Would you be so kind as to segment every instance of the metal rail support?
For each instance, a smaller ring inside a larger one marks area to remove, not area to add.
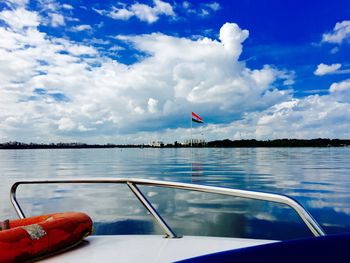
[[[284,195],[252,191],[226,188],[210,186],[192,184],[171,182],[156,180],[129,178],[81,178],[79,179],[63,179],[41,180],[35,180],[19,181],[13,184],[10,194],[11,202],[20,218],[25,218],[25,215],[18,202],[16,196],[16,191],[19,185],[26,184],[126,184],[138,199],[154,218],[166,235],[166,237],[173,238],[178,237],[167,224],[137,186],[138,185],[161,187],[195,191],[208,193],[219,194],[237,197],[280,203],[288,206],[295,210],[314,236],[325,236],[326,234],[322,228],[307,210],[298,202],[292,198]]]
[[[127,182],[127,184],[128,186],[135,195],[144,206],[151,214],[155,219],[166,234],[166,237],[169,238],[176,238],[177,236],[158,213],[156,210],[135,184],[131,182]]]

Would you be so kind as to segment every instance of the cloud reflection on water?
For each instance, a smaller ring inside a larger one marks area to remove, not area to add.
[[[0,177],[4,183],[0,185],[0,193],[2,200],[7,200],[11,183],[16,180],[29,178],[86,177],[112,176],[121,177],[137,177],[203,184],[280,193],[290,195],[307,207],[314,216],[329,233],[350,231],[350,181],[347,175],[350,167],[347,161],[350,149],[336,148],[300,148],[296,149],[288,148],[247,148],[240,149],[126,149],[122,151],[110,149],[69,150],[0,151]],[[274,238],[290,238],[294,235],[305,236],[309,234],[301,222],[295,223],[297,216],[287,208],[265,202],[246,201],[241,199],[169,189],[159,189],[152,187],[142,187],[146,194],[171,226],[181,234]],[[129,233],[161,233],[145,210],[136,200],[126,186],[98,185],[91,186],[83,185],[49,185],[51,186],[19,187],[19,197],[25,212],[29,215],[60,211],[75,210],[87,212],[97,223],[100,233],[117,232],[121,229],[126,233],[125,227],[134,225]],[[13,217],[14,213],[9,204],[1,204],[0,214],[5,217]],[[108,226],[114,229],[107,230]]]

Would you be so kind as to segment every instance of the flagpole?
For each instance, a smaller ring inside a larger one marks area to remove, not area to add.
[[[190,137],[190,141],[191,141],[190,145],[191,151],[191,180],[192,182],[192,177],[193,161],[193,153],[192,138],[192,127],[193,123],[192,116],[192,111],[191,113],[190,122],[191,122]]]
[[[190,120],[191,124],[190,135],[190,145],[192,148],[192,121],[193,123],[192,118],[192,114],[191,112],[191,116]]]

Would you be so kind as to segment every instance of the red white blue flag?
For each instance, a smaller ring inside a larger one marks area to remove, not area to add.
[[[197,113],[192,112],[192,121],[198,123],[203,123],[204,122],[202,118],[196,114]]]

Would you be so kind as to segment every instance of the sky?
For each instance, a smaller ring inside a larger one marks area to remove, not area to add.
[[[2,0],[0,4],[0,142],[14,141],[44,143],[61,142],[106,143],[147,143],[154,140],[160,140],[166,143],[180,142],[193,137],[208,141],[220,139],[255,139],[264,140],[284,138],[310,139],[315,138],[333,138],[350,139],[350,0],[316,1],[295,0],[191,1],[149,0],[128,1],[48,0]],[[204,124],[191,123],[191,111],[203,118]]]

